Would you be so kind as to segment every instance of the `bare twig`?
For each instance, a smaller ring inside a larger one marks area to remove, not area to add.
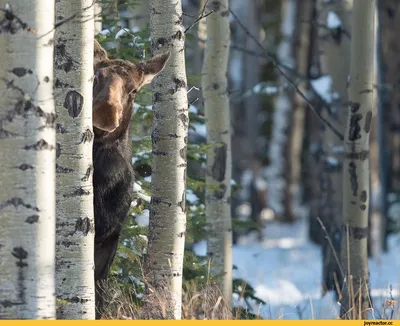
[[[338,31],[344,35],[348,38],[351,39],[351,37],[350,32],[344,29],[340,26],[335,28],[332,28],[325,24],[319,22],[315,20],[311,21],[303,20],[299,21],[302,23],[313,25],[319,28],[324,29],[331,32],[334,31]]]
[[[229,8],[226,9],[231,13],[233,17],[246,34],[248,36],[249,36],[266,55],[270,60],[273,65],[278,71],[287,81],[295,90],[303,100],[307,103],[309,107],[326,126],[342,141],[344,140],[344,136],[327,120],[323,117],[321,113],[317,110],[295,83],[289,77],[277,63],[274,59],[273,55],[268,51],[264,47],[249,31],[243,24],[235,13]]]
[[[326,238],[330,246],[333,253],[335,259],[338,265],[339,269],[341,273],[342,278],[344,277],[344,273],[341,267],[340,261],[338,257],[335,249],[328,233],[325,226],[322,221],[318,216],[317,219],[321,227],[325,234],[325,238]]]
[[[212,10],[206,14],[205,15],[205,10],[209,1],[210,0],[206,0],[206,1],[201,11],[201,12],[194,22],[189,26],[185,29],[184,34],[185,34],[201,20],[205,18],[214,12],[213,10]]]

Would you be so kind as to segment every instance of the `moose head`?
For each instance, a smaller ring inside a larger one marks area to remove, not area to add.
[[[129,125],[131,119],[133,102],[136,93],[145,85],[150,83],[156,75],[160,73],[164,68],[170,56],[169,52],[155,56],[150,60],[135,64],[129,61],[117,59],[113,60],[109,59],[105,51],[95,39],[94,50],[94,75],[95,73],[93,88],[93,124],[95,136],[108,137],[112,134],[120,134],[125,132]]]

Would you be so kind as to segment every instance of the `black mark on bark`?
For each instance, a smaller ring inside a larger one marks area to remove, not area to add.
[[[41,139],[36,143],[32,145],[27,145],[23,148],[26,150],[38,150],[36,151],[45,150],[53,150],[54,148],[53,146],[49,144],[43,139]]]
[[[66,198],[73,197],[78,197],[88,195],[91,193],[89,191],[85,190],[81,187],[80,187],[73,192],[69,194],[65,194],[62,196]]]
[[[374,91],[371,89],[366,89],[359,92],[359,94],[362,94],[371,93]]]
[[[207,7],[209,10],[213,10],[214,12],[218,12],[221,8],[221,3],[218,1],[214,1],[210,2],[207,6]]]
[[[185,146],[182,148],[181,148],[179,152],[182,159],[184,159],[186,162],[187,156],[187,147]]]
[[[368,111],[366,115],[364,129],[364,130],[367,134],[370,130],[372,118],[372,112],[370,111]]]
[[[358,181],[356,169],[356,165],[354,162],[350,162],[349,165],[349,170],[351,187],[353,196],[357,196],[358,185]]]
[[[33,30],[24,22],[8,8],[9,9],[3,9],[4,14],[4,18],[0,21],[0,34],[3,33],[8,33],[13,34],[17,33],[20,30],[26,30],[29,32],[33,32]]]
[[[154,126],[154,128],[151,135],[152,141],[153,146],[157,144],[159,139],[159,131],[156,126],[155,128]]]
[[[65,72],[69,72],[73,68],[74,62],[72,58],[68,53],[66,49],[66,40],[59,38],[54,51],[54,64],[56,69],[60,70],[64,70]]]
[[[28,252],[21,247],[14,247],[12,253],[13,256],[18,259],[17,263],[16,264],[17,266],[22,268],[28,266],[28,264],[23,260],[27,259],[28,255]]]
[[[4,301],[0,301],[0,304],[5,308],[9,308],[15,306],[25,304],[22,302],[15,302],[8,300],[2,300]],[[0,314],[0,318],[3,319],[1,315]]]
[[[81,179],[81,181],[88,181],[93,171],[93,167],[91,164],[87,169],[86,173],[85,174]]]
[[[61,165],[57,164],[56,165],[56,172],[59,173],[70,173],[74,172],[74,170],[70,168],[62,167]]]
[[[218,188],[214,192],[214,196],[218,199],[222,199],[224,196],[226,192],[227,187],[226,186],[226,185],[221,183]]]
[[[361,129],[360,124],[360,120],[362,119],[362,115],[360,114],[352,114],[350,118],[350,122],[349,139],[350,141],[354,141],[361,138],[361,134],[360,133]]]
[[[56,143],[56,158],[59,158],[61,154],[61,147],[60,143]]]
[[[178,117],[181,121],[184,127],[187,128],[188,126],[188,120],[189,120],[187,115],[183,113],[178,116]]]
[[[56,126],[56,133],[64,134],[69,132],[59,123],[57,123]]]
[[[162,100],[162,96],[161,93],[157,92],[156,92],[154,93],[153,94],[153,103],[154,103],[158,102]],[[156,111],[155,116],[156,118],[160,118],[159,117]]]
[[[18,136],[18,134],[11,132],[8,131],[0,127],[0,139],[4,139],[12,137],[14,137]]]
[[[360,198],[360,199],[364,204],[367,200],[367,193],[364,189],[361,193]]]
[[[89,299],[86,299],[80,298],[76,296],[74,297],[68,298],[64,298],[62,299],[70,303],[85,303],[89,301]]]
[[[61,82],[58,78],[55,81],[55,85],[54,83],[55,88],[69,88],[72,86],[67,83],[65,83]]]
[[[157,112],[153,112],[153,115],[154,119],[163,119],[164,117],[164,115],[159,112],[155,111]]]
[[[82,110],[84,99],[82,95],[76,91],[72,90],[73,91],[70,91],[66,94],[63,106],[68,110],[68,114],[73,118],[75,118],[79,116]]]
[[[162,151],[153,151],[152,154],[156,156],[168,156],[168,152]]]
[[[227,145],[224,143],[220,144],[222,145],[218,144],[218,148],[217,146],[214,151],[215,153],[215,158],[211,173],[213,178],[218,181],[221,182],[224,180],[225,176],[226,169],[227,151]]]
[[[39,215],[35,214],[33,215],[31,215],[26,218],[25,222],[31,224],[38,222],[39,218]]]
[[[219,14],[223,17],[228,17],[229,15],[229,11],[228,10],[227,11],[223,11]]]
[[[171,37],[171,40],[181,40],[183,36],[182,32],[183,31],[179,30]]]
[[[154,51],[154,50],[158,49],[168,44],[168,40],[167,39],[162,37],[163,38],[158,38],[156,41],[152,42],[152,43],[153,53]]]
[[[90,129],[86,129],[86,131],[82,134],[80,143],[79,144],[85,143],[87,142],[91,142],[93,139],[93,133]]]
[[[85,217],[86,218],[79,218],[76,223],[75,227],[75,231],[78,232],[82,232],[85,236],[89,233],[90,229],[90,222],[89,218]]]
[[[355,239],[359,240],[367,237],[368,235],[368,227],[360,228],[362,227],[353,227],[349,226],[348,229],[349,236],[354,238]],[[346,225],[342,225],[342,233],[347,234],[347,229]]]
[[[168,206],[169,207],[173,206],[172,205],[172,203],[165,201],[164,202],[161,198],[157,197],[151,197],[151,204],[164,204]]]
[[[179,91],[179,90],[183,88],[186,89],[186,82],[182,79],[181,79],[174,77],[173,79],[174,87],[170,90],[170,94],[174,94]]]
[[[56,115],[53,113],[47,113],[43,111],[40,107],[35,105],[31,100],[20,99],[15,105],[14,109],[7,112],[6,119],[11,122],[16,115],[26,118],[28,117],[28,113],[34,114],[38,117],[44,118],[46,123],[45,127],[54,127],[55,125]]]
[[[12,253],[11,253],[17,260],[16,264],[19,268],[18,273],[18,281],[17,285],[18,293],[18,298],[21,303],[25,303],[25,287],[24,283],[25,281],[25,277],[23,268],[28,266],[27,262],[25,261],[28,257],[28,253],[24,248],[20,246],[21,247],[14,247]]]
[[[25,163],[23,164],[19,165],[21,166],[16,166],[16,168],[24,171],[29,169],[33,169],[35,168],[31,165]]]
[[[349,102],[350,108],[352,113],[356,113],[359,109],[360,107],[360,103],[356,102]]]
[[[10,199],[1,204],[0,205],[0,210],[1,210],[9,206],[14,206],[14,208],[17,208],[18,206],[22,206],[28,209],[31,209],[35,211],[39,212],[39,209],[29,204],[27,204],[22,200],[23,199],[18,197],[14,197]]]
[[[350,152],[345,154],[346,158],[350,160],[359,160],[363,161],[369,158],[369,151],[362,151],[360,152]]]
[[[187,212],[186,211],[186,194],[184,190],[182,193],[182,199],[178,204],[178,205],[182,210],[183,213]]]
[[[22,77],[26,75],[27,74],[32,74],[32,70],[21,67],[17,67],[13,68],[11,72],[18,77]]]

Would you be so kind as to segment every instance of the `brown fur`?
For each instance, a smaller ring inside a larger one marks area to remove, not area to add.
[[[132,139],[130,133],[130,125],[132,116],[134,96],[144,84],[151,82],[152,78],[162,70],[170,54],[159,55],[148,61],[137,65],[125,60],[110,60],[105,50],[95,40],[94,51],[94,72],[95,76],[93,88],[93,129],[94,133],[93,158],[94,169],[93,178],[94,200],[95,234],[95,270],[97,319],[102,315],[103,292],[100,285],[107,278],[109,269],[113,261],[117,248],[122,226],[129,212],[129,208],[132,200],[134,175],[131,163],[132,157]]]

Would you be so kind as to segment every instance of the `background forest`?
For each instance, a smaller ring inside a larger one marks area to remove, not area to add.
[[[0,318],[94,319],[93,248],[93,215],[90,197],[87,201],[67,195],[76,180],[83,182],[82,191],[90,187],[90,178],[81,178],[89,169],[91,158],[78,164],[83,175],[75,177],[65,165],[78,152],[90,158],[91,148],[76,150],[78,135],[68,139],[58,121],[68,121],[64,99],[57,94],[71,86],[54,82],[57,118],[53,124],[54,137],[39,127],[37,132],[58,141],[35,145],[53,147],[57,153],[37,161],[46,173],[46,165],[57,157],[57,167],[45,182],[35,177],[26,179],[21,173],[32,168],[18,160],[24,153],[12,151],[14,133],[27,127],[21,122],[5,127],[16,116],[28,119],[32,111],[36,120],[28,126],[40,126],[41,118],[50,124],[46,109],[39,104],[54,90],[33,86],[19,86],[6,76],[32,75],[32,71],[18,69],[7,53],[20,47],[9,41],[20,33],[44,35],[43,43],[54,44],[43,31],[50,30],[56,35],[54,58],[46,56],[54,66],[55,80],[61,81],[67,63],[56,57],[62,49],[71,52],[71,62],[92,63],[92,47],[84,47],[95,38],[107,52],[110,59],[123,59],[137,64],[169,49],[171,55],[164,72],[136,95],[131,127],[135,181],[133,185],[134,199],[123,228],[106,287],[105,319],[399,319],[400,263],[400,105],[398,93],[400,2],[391,0],[169,0],[162,4],[155,0],[71,0],[56,0],[55,20],[45,28],[31,27],[22,1],[0,1],[0,50],[1,94],[23,94],[23,107],[10,118],[9,101],[0,98],[0,152],[5,164],[0,169]],[[56,276],[37,267],[32,273],[43,280],[26,287],[32,291],[52,286],[57,296],[52,308],[52,294],[47,301],[11,299],[20,290],[17,267],[8,267],[16,258],[21,265],[29,256],[29,265],[44,266],[40,254],[52,240],[56,243],[53,266]],[[47,211],[55,229],[45,226],[26,232],[8,221],[35,207],[29,199],[8,194],[13,185],[36,188],[32,202],[47,202],[47,210],[39,209],[24,220],[25,224],[38,224],[38,211]],[[174,172],[170,161],[160,154],[176,144],[161,141],[158,133],[164,126],[163,119],[176,126],[174,139],[183,132],[187,138],[171,150],[188,163],[184,172]],[[159,103],[168,69],[183,77],[174,84],[179,104],[165,111]],[[38,248],[34,258],[19,246],[6,244],[31,235],[33,231],[38,238],[26,245]],[[177,212],[165,203],[169,190],[183,191]],[[85,85],[92,73],[81,68],[75,85]],[[91,101],[84,102],[82,121],[91,121]],[[68,47],[57,34],[77,42],[81,48]],[[71,237],[68,223],[85,234]],[[77,32],[77,22],[91,26],[87,32]],[[157,271],[149,266],[156,260],[163,261],[163,267]],[[168,26],[174,16],[179,17],[172,32]],[[34,0],[46,14],[45,0]],[[55,235],[46,242],[38,235],[51,233]],[[74,132],[84,132],[86,127],[78,124]],[[41,139],[35,134],[24,133],[26,138]],[[188,108],[182,115],[174,114],[182,107]],[[5,248],[12,248],[12,257],[6,254]],[[45,314],[37,313],[43,303]],[[27,313],[17,313],[14,306]]]

